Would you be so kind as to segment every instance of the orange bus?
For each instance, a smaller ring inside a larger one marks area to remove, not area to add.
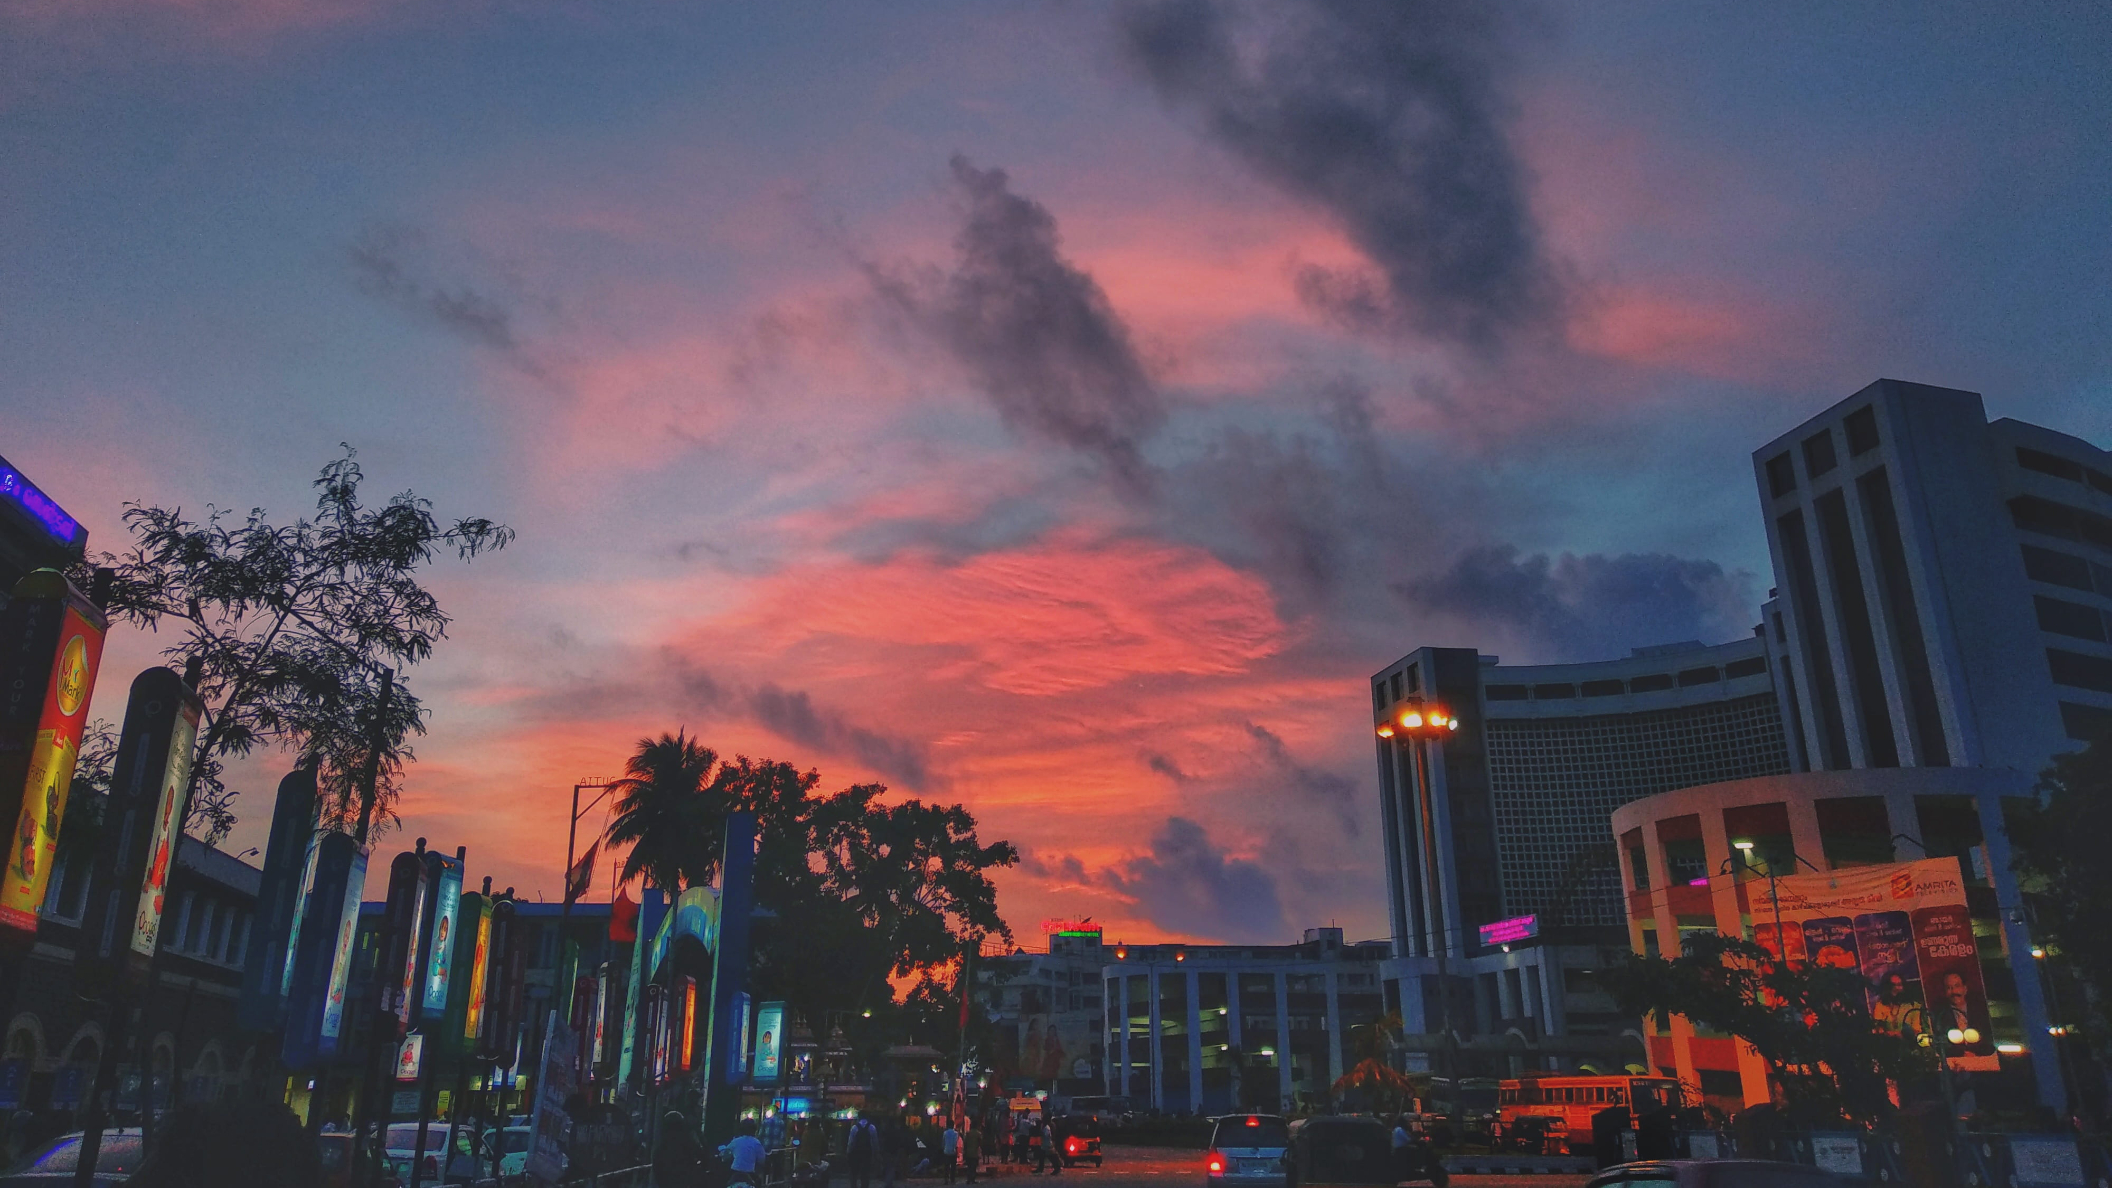
[[[1498,1096],[1498,1134],[1508,1134],[1515,1120],[1528,1115],[1560,1119],[1565,1125],[1570,1150],[1588,1150],[1592,1141],[1592,1118],[1600,1110],[1623,1105],[1640,1115],[1665,1106],[1677,1108],[1682,1104],[1679,1085],[1676,1079],[1622,1075],[1556,1074],[1502,1080]]]

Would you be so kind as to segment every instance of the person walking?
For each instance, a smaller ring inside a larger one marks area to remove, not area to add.
[[[844,1160],[850,1188],[870,1188],[874,1161],[878,1157],[880,1146],[880,1134],[868,1116],[862,1114],[854,1120],[846,1137]]]
[[[1048,1175],[1060,1175],[1064,1166],[1064,1157],[1059,1141],[1053,1119],[1045,1116],[1040,1129],[1040,1138],[1042,1151],[1049,1164]]]
[[[961,1136],[961,1160],[966,1173],[966,1184],[973,1185],[977,1183],[979,1162],[982,1142],[982,1129],[971,1124]]]
[[[940,1137],[940,1154],[943,1166],[943,1182],[948,1185],[954,1185],[960,1160],[960,1148],[961,1136],[952,1119],[949,1118]]]
[[[664,1115],[653,1158],[653,1175],[656,1188],[697,1188],[701,1181],[703,1151],[681,1111],[671,1111]]]

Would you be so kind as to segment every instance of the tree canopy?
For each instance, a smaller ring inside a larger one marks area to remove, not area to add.
[[[2106,1013],[2112,997],[2112,942],[2104,925],[2112,916],[2112,854],[2107,853],[2104,839],[2112,836],[2112,727],[2105,729],[2083,750],[2058,756],[2040,778],[2038,802],[2007,805],[2007,829],[2036,932],[2056,954],[2058,962],[2089,988],[2089,995],[2062,995],[2059,1002],[2072,1017],[2055,1021],[2081,1025],[2098,1051],[2112,1050],[2112,1017]]]
[[[1924,1079],[1935,1058],[1911,1037],[1881,1028],[1870,1010],[1870,986],[1857,971],[1814,965],[1778,964],[1766,948],[1745,939],[1713,933],[1682,933],[1680,955],[1672,958],[1631,954],[1605,974],[1605,983],[1623,1011],[1637,1015],[1683,1014],[1698,1027],[1732,1035],[1749,1042],[1769,1065],[1770,1074],[1782,1087],[1791,1113],[1812,1121],[1849,1116],[1864,1120],[1881,1114],[1889,1105],[1888,1083]]]
[[[438,521],[429,502],[406,490],[376,508],[360,502],[361,471],[350,448],[319,471],[315,517],[275,525],[260,507],[239,519],[211,506],[201,520],[178,510],[131,503],[123,517],[132,538],[129,550],[82,561],[80,577],[101,565],[116,570],[108,610],[113,620],[178,634],[163,653],[176,669],[198,660],[206,720],[197,749],[186,827],[218,842],[234,824],[233,794],[224,784],[224,762],[267,744],[284,747],[318,768],[329,821],[344,826],[363,816],[357,785],[371,758],[377,770],[376,819],[390,818],[404,762],[413,757],[405,738],[424,731],[425,710],[402,681],[402,670],[428,657],[452,621],[416,574],[445,550],[466,561],[510,543],[514,531],[483,517]]]

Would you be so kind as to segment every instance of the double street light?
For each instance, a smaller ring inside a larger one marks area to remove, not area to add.
[[[1406,738],[1442,738],[1457,731],[1460,722],[1445,707],[1416,700],[1405,703],[1393,718],[1378,725],[1376,731],[1378,737],[1390,739],[1398,736]]]

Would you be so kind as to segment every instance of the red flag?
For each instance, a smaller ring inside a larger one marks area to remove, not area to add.
[[[639,910],[639,905],[628,896],[627,888],[620,889],[613,903],[608,937],[612,943],[631,943],[637,941]]]
[[[568,872],[566,880],[565,899],[567,903],[575,902],[585,895],[591,884],[592,865],[598,854],[598,842],[595,842]]]

